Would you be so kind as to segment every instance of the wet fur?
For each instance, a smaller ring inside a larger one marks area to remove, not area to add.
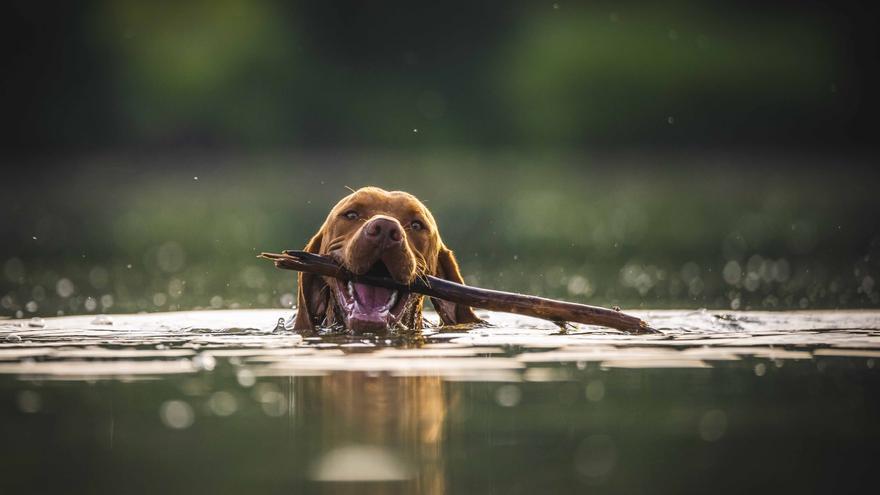
[[[374,264],[377,254],[373,248],[359,241],[363,226],[372,219],[382,217],[398,222],[405,238],[400,247],[382,253],[380,259],[384,262],[392,277],[399,282],[409,285],[416,277],[430,275],[463,284],[463,279],[453,253],[445,245],[440,237],[436,223],[430,211],[415,196],[399,191],[387,191],[374,187],[366,187],[353,192],[338,202],[331,210],[325,222],[304,248],[308,252],[330,256],[354,273],[363,274]],[[314,331],[318,327],[345,327],[345,320],[343,310],[330,286],[331,281],[313,274],[300,273],[298,277],[297,312],[294,324],[296,330],[306,332]],[[481,322],[470,307],[431,298],[443,325]],[[397,324],[404,329],[417,330],[423,327],[422,311],[425,296],[412,293]],[[352,208],[366,213],[361,219],[349,220],[343,215]],[[424,230],[416,231],[407,227],[415,217],[425,225]]]

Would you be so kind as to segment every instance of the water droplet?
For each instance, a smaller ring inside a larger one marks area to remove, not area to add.
[[[701,419],[699,425],[699,433],[701,438],[706,441],[713,442],[718,440],[725,434],[727,426],[727,417],[723,410],[711,410],[704,414]]]
[[[239,369],[236,374],[236,379],[240,386],[245,387],[249,387],[253,386],[256,382],[256,378],[252,371],[245,369]]]
[[[754,366],[754,372],[756,376],[764,376],[766,372],[766,365],[763,363],[759,363]]]
[[[281,306],[285,308],[292,308],[295,301],[294,295],[291,293],[285,293],[280,297],[279,301]]]
[[[7,342],[15,343],[19,343],[23,340],[22,339],[19,335],[15,334],[9,334],[5,337]]]
[[[234,395],[225,391],[218,391],[211,396],[208,402],[208,406],[213,413],[223,417],[232,415],[238,410],[238,403]]]
[[[56,291],[58,295],[62,298],[67,298],[73,295],[75,287],[71,280],[67,278],[61,278],[56,284]]]
[[[167,296],[163,293],[157,293],[152,296],[152,301],[155,306],[160,307],[166,304],[167,300]]]
[[[41,397],[37,392],[29,390],[24,390],[18,394],[16,402],[19,410],[25,413],[36,413],[40,411],[42,407],[42,401]]]
[[[159,247],[156,253],[156,259],[158,267],[163,271],[167,273],[173,273],[181,270],[186,265],[186,254],[182,246],[178,242],[171,241],[163,244]]]
[[[580,444],[575,452],[574,461],[575,468],[578,473],[592,479],[601,479],[610,473],[616,465],[617,455],[616,447],[612,437],[605,435],[596,435],[585,438]]]
[[[171,400],[163,403],[160,407],[159,415],[162,421],[167,427],[175,429],[183,429],[187,428],[193,424],[195,419],[194,413],[192,407],[186,402],[179,400]]]
[[[46,324],[44,319],[39,317],[32,317],[28,324],[29,327],[37,328],[41,328],[45,327],[45,323]]]
[[[586,398],[592,402],[596,402],[601,401],[604,397],[605,393],[605,389],[604,384],[601,380],[591,380],[587,385],[585,391]]]
[[[212,354],[205,352],[203,352],[193,358],[192,361],[193,365],[197,370],[210,371],[214,369],[216,365],[216,360]]]
[[[283,394],[276,391],[269,391],[260,396],[261,407],[264,413],[269,416],[276,417],[284,415],[287,411],[287,403]]]
[[[89,280],[92,286],[97,289],[101,289],[107,286],[109,282],[110,278],[110,274],[104,267],[97,266],[90,270],[89,275]]]
[[[723,269],[722,274],[725,281],[726,282],[731,285],[736,285],[741,281],[742,277],[742,269],[740,265],[737,261],[733,260],[727,262]]]
[[[520,402],[522,394],[520,388],[515,385],[509,384],[500,386],[496,391],[495,396],[496,402],[503,407],[514,407]]]

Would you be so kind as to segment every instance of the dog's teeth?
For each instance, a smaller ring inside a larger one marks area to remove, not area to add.
[[[348,292],[349,296],[353,298],[354,296],[354,290],[353,285],[351,281],[350,280],[347,284]]]
[[[389,309],[393,308],[397,300],[398,295],[398,291],[396,289],[392,294],[388,304],[386,305]]]

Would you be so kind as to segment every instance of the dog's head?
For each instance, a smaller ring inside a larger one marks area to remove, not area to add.
[[[443,244],[435,221],[429,210],[415,197],[405,192],[384,190],[374,187],[364,187],[345,197],[332,209],[323,225],[306,246],[305,251],[329,256],[353,273],[387,276],[402,284],[408,285],[418,276],[431,275],[459,283],[464,282],[452,252]],[[294,327],[298,330],[311,330],[318,326],[332,326],[340,324],[355,332],[379,332],[398,326],[414,329],[420,328],[424,296],[356,283],[345,283],[340,280],[301,272],[298,278],[298,309]],[[435,308],[444,324],[473,323],[480,321],[469,307],[432,299]]]

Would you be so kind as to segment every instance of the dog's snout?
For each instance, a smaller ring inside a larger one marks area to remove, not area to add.
[[[378,243],[382,243],[387,246],[400,243],[403,238],[401,228],[398,222],[387,218],[376,218],[369,221],[364,227],[364,235],[371,240]]]

